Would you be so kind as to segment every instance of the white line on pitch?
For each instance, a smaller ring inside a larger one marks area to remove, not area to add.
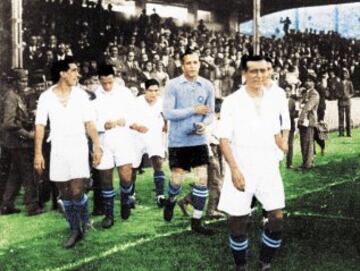
[[[314,193],[323,191],[334,186],[340,185],[343,184],[352,182],[356,182],[356,180],[352,179],[350,180],[346,180],[338,182],[334,182],[318,188],[308,191],[305,192],[299,195],[294,195],[286,198],[287,201],[292,200],[294,200],[303,196]]]
[[[75,262],[55,268],[48,268],[41,271],[64,271],[79,267],[90,262],[106,257],[121,251],[125,251],[126,249],[134,247],[160,238],[167,237],[184,232],[189,231],[189,229],[180,229],[178,230],[169,232],[161,234],[156,235],[152,237],[147,238],[143,238],[135,241],[119,245],[114,246],[108,250],[103,252],[98,255],[87,257]],[[307,191],[300,195],[295,195],[291,197],[287,198],[287,200],[293,200],[302,196],[307,195],[313,193],[322,191],[334,186],[355,181],[353,180],[344,180],[346,181],[336,182],[327,185],[320,188],[309,191]],[[206,224],[210,224],[224,220],[225,219],[222,219],[209,222]]]
[[[79,267],[84,264],[103,258],[107,257],[118,252],[126,250],[126,249],[134,247],[154,240],[160,238],[164,237],[168,237],[172,235],[188,231],[188,229],[180,229],[182,230],[173,231],[162,234],[157,235],[150,238],[142,238],[133,242],[129,242],[124,244],[114,246],[108,250],[103,252],[98,255],[90,256],[91,257],[86,257],[78,261],[68,264],[62,266],[57,268],[48,268],[41,271],[62,271],[69,270],[73,268]]]

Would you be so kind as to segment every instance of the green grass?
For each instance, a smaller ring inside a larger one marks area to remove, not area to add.
[[[232,256],[228,244],[228,233],[225,221],[207,221],[219,231],[214,237],[207,238],[196,235],[190,231],[188,219],[182,217],[178,208],[171,223],[163,222],[162,211],[155,206],[153,187],[150,169],[138,177],[137,188],[138,203],[129,221],[122,221],[119,216],[119,204],[117,199],[116,211],[117,217],[115,225],[109,230],[103,230],[100,226],[101,217],[93,217],[95,229],[86,236],[86,240],[81,242],[73,250],[64,250],[61,245],[68,235],[67,225],[61,214],[50,211],[38,217],[26,217],[23,213],[9,216],[0,216],[0,271],[67,270],[190,270],[233,270]],[[281,167],[287,198],[286,219],[283,245],[273,265],[273,270],[358,270],[360,259],[355,248],[355,241],[359,233],[355,221],[359,222],[360,174],[360,157],[359,130],[354,130],[352,138],[337,138],[335,134],[331,134],[325,157],[318,155],[315,160],[316,168],[306,173]],[[258,254],[261,216],[257,213],[253,216],[250,228],[250,270],[255,270]],[[301,165],[298,146],[295,150],[295,166]],[[190,188],[185,184],[183,194]],[[191,182],[191,175],[186,180],[187,184]]]

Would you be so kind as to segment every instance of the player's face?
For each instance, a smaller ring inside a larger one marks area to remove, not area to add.
[[[71,63],[69,64],[69,68],[66,72],[62,72],[63,77],[66,83],[70,86],[75,86],[77,83],[80,75],[79,74],[78,68],[76,64],[75,63]]]
[[[17,89],[22,92],[26,91],[25,90],[28,86],[28,78],[29,77],[25,76],[19,79],[17,79],[16,84]]]
[[[306,81],[305,79],[305,86],[307,89],[314,88],[315,84],[312,80],[307,79]]]
[[[189,54],[191,55],[186,55],[183,59],[182,68],[184,75],[188,80],[194,80],[198,77],[200,66],[199,56],[196,54]]]
[[[267,78],[268,74],[266,62],[265,60],[261,60],[259,61],[251,61],[247,62],[247,69],[245,72],[245,77],[247,86],[251,88],[256,88],[256,89],[260,88],[264,85],[265,81]]]
[[[102,87],[105,91],[111,91],[113,87],[114,83],[114,77],[113,75],[109,75],[107,76],[101,76],[100,79],[100,83]]]
[[[36,83],[38,84],[34,84],[33,87],[37,93],[42,93],[46,88],[46,87],[45,83]]]
[[[144,96],[146,101],[150,104],[151,104],[155,103],[158,97],[159,93],[159,86],[155,85],[151,85],[150,87],[145,90]]]

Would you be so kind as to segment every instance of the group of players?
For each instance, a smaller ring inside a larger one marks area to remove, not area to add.
[[[209,152],[207,131],[214,120],[215,110],[215,92],[211,82],[199,76],[200,62],[197,53],[188,49],[181,57],[183,75],[168,81],[161,99],[158,81],[152,79],[145,81],[145,94],[134,98],[130,90],[115,83],[114,71],[111,65],[101,65],[98,72],[100,84],[95,93],[96,98],[91,102],[86,93],[77,86],[79,75],[74,59],[70,58],[56,62],[52,68],[53,86],[41,94],[36,112],[34,168],[40,176],[46,167],[50,167],[50,180],[55,182],[64,205],[65,216],[70,226],[70,236],[65,245],[66,249],[73,247],[91,227],[87,204],[88,200],[85,190],[85,180],[90,177],[88,139],[91,139],[92,164],[99,172],[104,213],[102,228],[110,228],[114,223],[114,199],[116,194],[113,184],[113,169],[117,169],[120,179],[121,219],[128,219],[133,205],[133,168],[138,167],[145,152],[149,155],[154,171],[153,176],[158,205],[163,208],[164,220],[171,222],[179,193],[187,172],[193,171],[194,177],[191,195],[193,210],[190,227],[194,232],[205,235],[214,235],[214,231],[201,223],[208,194],[208,174]],[[253,198],[257,199],[267,213],[267,221],[261,236],[260,270],[269,270],[271,261],[276,251],[280,247],[285,201],[284,189],[279,169],[280,156],[288,150],[288,132],[290,128],[289,112],[284,91],[271,81],[272,63],[267,57],[251,55],[242,58],[242,70],[245,83],[235,92],[225,98],[220,115],[220,121],[217,135],[223,155],[226,161],[224,183],[221,193],[218,209],[228,214],[230,235],[229,240],[237,270],[246,270],[246,254],[248,247],[247,226]],[[164,190],[166,176],[162,168],[165,155],[164,131],[167,131],[168,158],[171,171],[166,198]],[[46,140],[51,142],[50,164],[46,166],[42,148],[48,121],[50,125],[50,134]]]

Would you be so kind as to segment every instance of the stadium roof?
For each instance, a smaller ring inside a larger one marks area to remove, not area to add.
[[[253,0],[216,0],[218,1],[210,0],[171,0],[165,2],[167,3],[171,2],[174,3],[191,4],[197,2],[199,6],[199,9],[211,10],[219,12],[225,15],[230,11],[235,10],[239,11],[239,18],[240,22],[243,22],[252,19],[253,13],[252,8]],[[336,4],[352,3],[356,2],[360,2],[360,0],[261,0],[261,15],[265,15],[271,13],[287,9],[302,7],[325,5]]]

